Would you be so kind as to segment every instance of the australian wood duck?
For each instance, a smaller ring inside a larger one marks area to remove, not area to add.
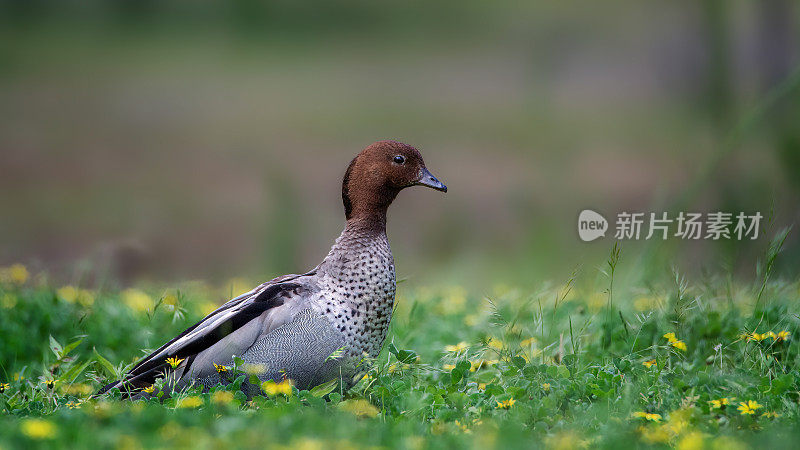
[[[232,366],[236,355],[261,381],[291,379],[300,390],[338,379],[346,390],[368,369],[363,362],[378,355],[385,339],[392,313],[396,284],[393,258],[386,234],[386,209],[402,189],[418,184],[445,192],[448,188],[428,171],[420,154],[414,147],[394,141],[379,141],[368,146],[351,161],[344,175],[342,192],[346,221],[345,228],[321,263],[307,273],[280,276],[262,284],[251,291],[232,299],[144,358],[120,380],[105,386],[100,393],[115,387],[133,396],[149,387],[159,378],[165,377],[169,389],[179,389],[198,382],[207,387],[230,381],[230,373],[223,368]],[[245,382],[245,391],[250,395],[258,393],[258,388]]]

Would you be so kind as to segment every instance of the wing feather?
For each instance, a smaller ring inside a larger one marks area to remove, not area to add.
[[[171,358],[186,359],[182,365],[181,373],[189,373],[189,368],[195,356],[264,314],[274,312],[288,301],[303,298],[310,288],[303,280],[297,280],[303,275],[292,275],[277,278],[261,285],[254,289],[227,302],[200,321],[193,325],[137,363],[122,379],[106,386],[99,391],[98,395],[114,388],[137,390],[148,386],[165,373],[168,366],[166,359]]]

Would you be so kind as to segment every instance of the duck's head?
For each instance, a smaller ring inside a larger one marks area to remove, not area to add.
[[[364,149],[352,160],[344,176],[342,188],[342,196],[347,219],[372,217],[383,215],[400,190],[415,185],[426,186],[446,193],[448,188],[427,169],[421,155],[417,149],[409,145],[394,141],[377,141]]]

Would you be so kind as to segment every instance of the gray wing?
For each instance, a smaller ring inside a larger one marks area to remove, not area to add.
[[[261,336],[257,340],[242,356],[243,360],[257,365],[263,371],[258,375],[261,380],[291,378],[299,390],[308,389],[350,372],[349,359],[344,356],[345,336],[322,315],[311,309],[303,309],[289,322]]]
[[[213,370],[213,362],[225,356],[229,362],[232,355],[240,355],[255,343],[258,337],[275,329],[288,322],[307,305],[307,301],[318,288],[309,277],[314,272],[299,276],[295,275],[280,277],[263,284],[251,291],[231,300],[144,358],[120,380],[105,386],[98,394],[114,388],[135,392],[150,385],[168,371],[167,358],[184,359],[174,372],[177,379],[185,375],[194,376],[196,365],[207,363]]]

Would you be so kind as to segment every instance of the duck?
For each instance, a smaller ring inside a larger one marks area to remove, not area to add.
[[[233,381],[229,368],[237,368],[257,377],[259,381],[290,382],[300,391],[328,383],[337,383],[344,391],[353,386],[369,368],[369,362],[378,356],[387,335],[395,301],[396,281],[394,261],[386,232],[387,210],[400,191],[411,186],[423,186],[447,193],[447,187],[428,170],[419,151],[413,146],[391,140],[383,140],[368,145],[351,160],[344,174],[341,191],[345,220],[345,227],[321,263],[307,272],[276,277],[228,301],[139,361],[118,380],[103,386],[97,396],[117,388],[127,397],[154,395],[160,390],[167,394],[200,384],[205,390]],[[248,397],[260,394],[260,387],[247,380],[240,386]]]

